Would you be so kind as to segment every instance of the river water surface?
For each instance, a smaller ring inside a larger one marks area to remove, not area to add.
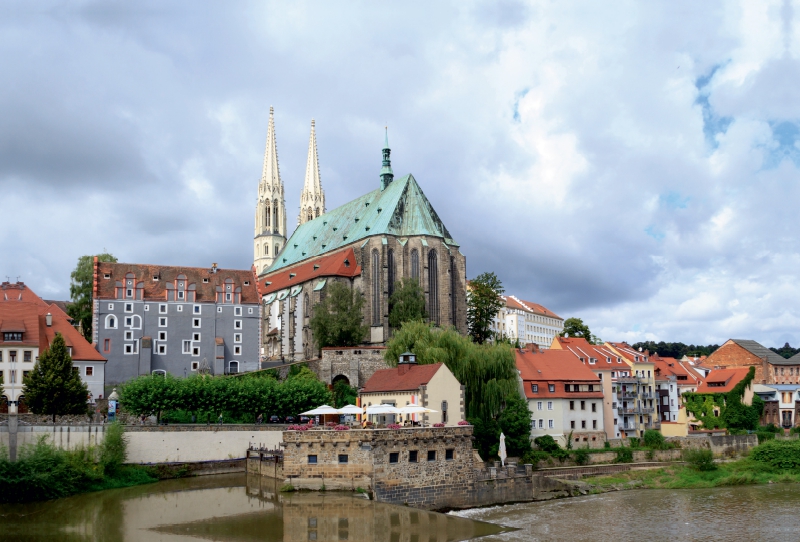
[[[456,512],[446,515],[379,503],[343,493],[277,493],[275,480],[241,475],[223,475],[162,482],[151,485],[87,494],[44,503],[0,507],[0,540],[29,541],[33,540],[182,542],[206,540],[231,541],[276,541],[445,542],[480,538],[481,542],[554,540],[589,541],[713,540],[717,541],[800,540],[800,485],[775,485],[699,490],[634,490],[545,502],[510,505]]]

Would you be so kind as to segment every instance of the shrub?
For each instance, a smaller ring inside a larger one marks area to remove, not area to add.
[[[757,431],[756,434],[758,439],[758,443],[761,444],[771,440],[775,440],[775,433],[766,431]]]
[[[610,449],[611,447],[611,446],[610,442],[606,440],[604,443],[604,448],[606,449]]]
[[[800,427],[796,426],[797,427],[792,427],[790,431],[790,435],[791,433],[792,435],[800,433]]]
[[[631,437],[633,438],[629,438],[629,444],[631,448],[638,448],[640,444],[640,440],[636,437]]]
[[[127,457],[126,444],[123,438],[123,426],[118,422],[114,422],[107,426],[104,440],[99,452],[99,461],[106,475],[112,475],[118,472]]]
[[[556,441],[549,435],[543,435],[534,439],[534,443],[539,450],[550,453],[560,449],[560,447]]]
[[[770,423],[770,424],[762,426],[761,426],[756,430],[759,432],[783,433],[783,429],[779,427],[774,424]]]
[[[537,450],[531,450],[522,455],[521,460],[522,464],[531,464],[535,466],[541,461],[546,461],[550,457],[548,453],[543,451]]]
[[[294,492],[295,490],[294,486],[290,484],[284,484],[280,489],[279,491],[282,492]]]
[[[581,448],[583,449],[578,449],[573,452],[574,458],[576,464],[581,466],[586,465],[589,461],[589,456],[590,458],[589,452],[587,448]]]
[[[644,432],[644,446],[653,450],[662,450],[668,448],[667,444],[661,432],[653,429],[649,429]]]
[[[682,454],[683,460],[687,462],[693,469],[700,471],[711,471],[716,470],[717,466],[715,462],[714,463],[713,453],[710,449],[700,448],[690,448],[682,450]]]
[[[767,464],[775,468],[784,469],[800,469],[800,440],[781,441],[775,440],[771,440],[762,444],[751,450],[750,458],[761,463]]]
[[[558,448],[558,449],[551,452],[552,457],[561,461],[568,460],[571,456],[569,451],[565,449]]]
[[[633,452],[632,448],[619,448],[616,452],[616,457],[614,463],[633,463]]]

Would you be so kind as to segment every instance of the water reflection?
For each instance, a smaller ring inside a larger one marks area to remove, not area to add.
[[[282,495],[277,481],[256,476],[229,475],[163,482],[154,485],[90,494],[39,504],[6,506],[0,513],[0,540],[39,540],[55,538],[67,541],[145,540],[149,542],[203,540],[257,541],[321,541],[450,542],[501,532],[505,529],[487,523],[379,503],[343,494],[296,493]]]

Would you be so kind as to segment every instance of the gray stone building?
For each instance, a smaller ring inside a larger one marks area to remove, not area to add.
[[[261,309],[253,271],[220,269],[215,264],[210,268],[200,268],[100,262],[95,258],[93,284],[93,341],[97,349],[108,361],[106,365],[106,385],[113,385],[146,374],[157,373],[187,376],[204,370],[217,375],[258,370],[261,332]]]

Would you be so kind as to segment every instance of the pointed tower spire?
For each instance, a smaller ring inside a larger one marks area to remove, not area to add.
[[[380,172],[381,184],[381,190],[383,190],[391,184],[393,180],[393,172],[391,166],[390,155],[391,151],[389,147],[388,138],[388,125],[385,129],[385,143],[382,152],[383,157],[381,173]]]
[[[311,123],[311,130],[309,142],[307,162],[304,185],[300,200],[300,212],[298,218],[298,225],[302,224],[324,214],[325,210],[325,203],[324,192],[321,185],[315,127],[315,122],[312,118]]]
[[[270,107],[268,130],[261,177],[258,189],[258,196],[255,217],[254,252],[254,263],[257,273],[261,274],[271,265],[286,242],[286,221],[284,187],[280,177],[274,121],[274,108]]]

